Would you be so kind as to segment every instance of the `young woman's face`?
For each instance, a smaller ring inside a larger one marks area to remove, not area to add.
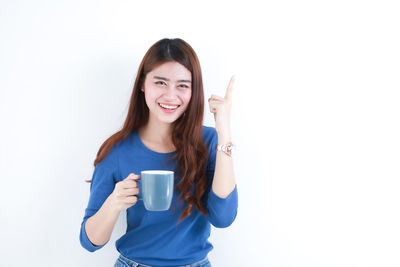
[[[191,72],[178,62],[168,62],[160,65],[146,75],[143,87],[146,103],[150,112],[150,119],[155,119],[161,122],[167,123],[171,123],[178,119],[185,111],[191,99],[192,89]]]

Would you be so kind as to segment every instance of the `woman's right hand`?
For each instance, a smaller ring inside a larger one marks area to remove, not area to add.
[[[120,182],[116,183],[114,190],[110,196],[110,200],[113,206],[119,211],[126,210],[137,203],[138,197],[135,195],[139,194],[139,189],[136,182],[141,176],[132,173]]]

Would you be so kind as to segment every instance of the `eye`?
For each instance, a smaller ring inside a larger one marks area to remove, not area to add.
[[[163,81],[156,81],[155,84],[160,85],[165,85],[167,84]]]
[[[189,88],[189,86],[185,84],[181,84],[177,86],[180,88],[184,88],[183,89]]]

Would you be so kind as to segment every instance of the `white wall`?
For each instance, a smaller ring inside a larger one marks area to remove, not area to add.
[[[150,45],[164,37],[179,37],[189,42],[198,53],[203,70],[206,98],[213,93],[223,95],[231,74],[237,74],[233,107],[233,136],[238,148],[234,159],[239,193],[239,214],[234,224],[228,229],[213,229],[211,240],[216,248],[209,255],[214,267],[233,266],[400,266],[400,203],[399,80],[400,67],[399,10],[394,1],[277,1],[270,2],[234,1],[159,1],[9,1],[0,1],[0,209],[0,266],[112,266],[117,256],[113,242],[123,233],[125,226],[122,214],[109,245],[91,255],[80,246],[78,237],[80,225],[88,199],[89,185],[82,181],[93,174],[92,164],[99,147],[106,138],[119,129],[126,115],[131,90],[139,62]],[[205,124],[213,126],[213,116],[206,110]]]

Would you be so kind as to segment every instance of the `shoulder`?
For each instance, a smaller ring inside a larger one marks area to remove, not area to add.
[[[215,128],[214,127],[204,126],[203,127],[203,139],[206,145],[208,145],[208,146],[213,143],[217,141],[218,140],[218,136]]]
[[[208,153],[210,158],[216,157],[215,156],[215,148],[218,142],[218,136],[215,128],[213,127],[203,126],[203,140],[205,144],[208,148]]]
[[[207,165],[207,170],[211,171],[214,170],[215,166],[216,154],[216,146],[218,142],[218,136],[215,128],[213,127],[203,126],[203,139],[205,144],[208,148]]]
[[[123,154],[124,149],[128,144],[129,140],[129,137],[123,140],[116,142],[111,148],[107,154],[103,159],[102,161],[98,163],[99,166],[103,166],[109,168],[114,168],[118,166],[119,158],[121,154]]]

